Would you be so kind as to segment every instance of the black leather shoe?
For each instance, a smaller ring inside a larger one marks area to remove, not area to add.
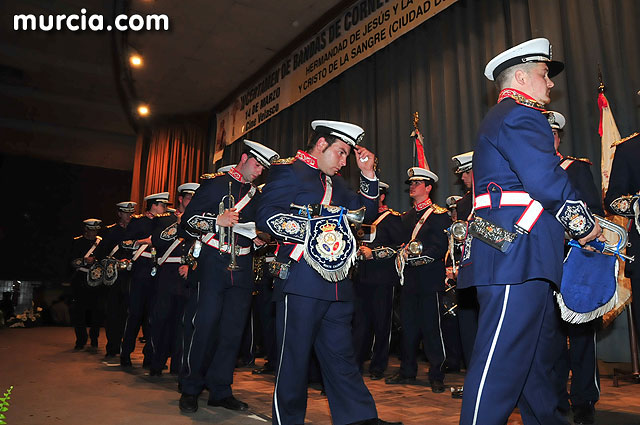
[[[583,404],[572,407],[573,413],[573,419],[575,424],[594,424],[595,409],[593,404],[590,402]]]
[[[74,347],[74,351],[79,351],[84,349],[84,345],[76,344]]]
[[[120,356],[120,365],[123,367],[132,367],[132,363],[130,357],[128,356]]]
[[[379,380],[383,378],[384,377],[384,373],[380,371],[371,371],[369,376],[371,380]]]
[[[403,425],[402,422],[390,422],[377,418],[367,419],[369,420],[359,421],[348,425]]]
[[[198,409],[198,396],[196,395],[182,394],[179,401],[179,405],[180,411],[187,413],[195,413]]]
[[[248,404],[237,399],[233,396],[229,396],[220,400],[209,400],[207,404],[210,406],[218,407],[222,407],[230,410],[239,411],[246,411],[248,408]]]
[[[431,380],[430,382],[433,394],[434,393],[441,393],[445,391],[445,387],[443,381],[439,380]]]
[[[385,382],[387,384],[415,384],[416,380],[415,377],[405,377],[400,374],[401,373],[397,373],[392,376],[386,379]]]

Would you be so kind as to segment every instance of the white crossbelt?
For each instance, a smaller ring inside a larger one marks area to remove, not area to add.
[[[209,238],[202,241],[209,246],[219,250],[225,253],[231,253],[230,244],[224,244],[221,250],[220,248],[220,244],[218,240],[213,236]],[[248,254],[252,251],[250,247],[243,247],[238,249],[237,250],[237,255],[243,256]]]
[[[182,261],[182,257],[167,257],[163,263],[181,263]]]
[[[96,236],[96,238],[93,244],[83,257],[85,259],[92,255],[92,254],[100,243],[102,239],[100,236]]]
[[[164,255],[160,258],[158,259],[157,264],[160,266],[166,262],[174,262],[172,261],[168,261],[169,258],[176,258],[180,259],[182,257],[170,257],[171,254],[176,248],[184,240],[181,238],[176,238],[174,241],[166,251]]]
[[[144,256],[148,258],[151,258],[151,254],[150,253],[146,253],[145,251],[148,246],[148,244],[142,244],[137,250],[132,257],[131,261],[136,261],[140,256]],[[143,255],[146,254],[148,255]]]
[[[561,161],[560,166],[562,168],[565,170],[575,161],[571,159],[565,159]]]
[[[519,207],[527,207],[515,224],[520,229],[528,233],[533,227],[544,210],[543,206],[537,201],[531,198],[528,193],[521,191],[502,191],[499,205],[492,206],[491,201],[491,194],[486,193],[475,197],[474,206],[475,210],[486,208],[497,208],[514,206]]]

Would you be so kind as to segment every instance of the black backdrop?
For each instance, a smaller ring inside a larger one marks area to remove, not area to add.
[[[0,155],[0,189],[5,201],[0,213],[0,280],[24,280],[53,281],[68,280],[70,260],[69,255],[72,238],[82,234],[84,218],[102,218],[104,226],[116,221],[116,203],[129,199],[132,175],[131,171],[125,171],[71,164],[13,155]]]
[[[640,88],[640,32],[637,28],[640,17],[640,3],[634,0],[461,0],[421,26],[352,68],[249,133],[246,137],[266,144],[288,157],[304,146],[313,119],[336,119],[360,124],[366,130],[365,145],[379,156],[380,178],[392,185],[388,203],[395,209],[405,210],[409,202],[404,185],[406,169],[412,165],[412,149],[409,137],[412,130],[412,115],[416,110],[420,116],[420,128],[425,137],[427,161],[440,178],[435,200],[442,204],[447,195],[461,192],[453,172],[450,157],[472,149],[475,132],[488,109],[495,104],[497,90],[483,75],[485,64],[496,54],[508,47],[534,37],[548,37],[553,45],[554,58],[565,61],[566,71],[556,77],[550,108],[564,113],[568,121],[561,150],[565,155],[586,156],[594,162],[594,174],[599,185],[600,144],[597,131],[599,116],[597,104],[598,68],[600,63],[610,102],[623,138],[640,127],[640,96],[635,94]],[[222,162],[226,164],[236,160],[243,144],[235,143],[226,149]],[[342,173],[355,184],[357,175],[353,161]]]

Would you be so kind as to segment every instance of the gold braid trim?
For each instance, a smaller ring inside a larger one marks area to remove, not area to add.
[[[614,147],[619,145],[639,135],[640,133],[636,132],[634,132],[634,133],[620,140],[614,142],[610,147]]]

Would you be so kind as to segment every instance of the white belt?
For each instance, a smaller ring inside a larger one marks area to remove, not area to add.
[[[302,257],[304,253],[304,245],[302,244],[293,243],[294,247],[290,254],[289,255],[290,258],[297,262],[299,262]],[[285,245],[289,245],[292,243],[289,243],[285,242]]]
[[[81,268],[76,269],[81,272],[88,273],[89,271],[90,270],[84,267],[79,267]]]
[[[500,205],[496,206],[495,207],[512,206],[528,206],[532,200],[528,193],[520,191],[503,191],[500,200]],[[476,210],[489,207],[493,207],[491,204],[491,198],[489,192],[475,197],[474,207]]]
[[[516,221],[515,226],[520,230],[529,233],[544,210],[543,206],[537,201],[531,198],[528,193],[521,191],[502,191],[499,205],[495,206],[491,205],[491,194],[486,193],[475,197],[474,204],[474,210],[486,208],[498,208],[512,206],[526,207],[520,218]]]
[[[223,245],[222,249],[220,249],[220,245],[219,241],[212,236],[207,240],[204,241],[204,243],[211,247],[219,250],[225,253],[231,253],[230,245],[226,244]],[[251,247],[244,247],[237,249],[237,255],[242,256],[249,254],[251,251]]]
[[[182,261],[182,257],[169,257],[162,263],[181,263]]]
[[[140,256],[143,257],[152,259],[150,258],[152,258],[152,254],[149,252],[142,252]]]

